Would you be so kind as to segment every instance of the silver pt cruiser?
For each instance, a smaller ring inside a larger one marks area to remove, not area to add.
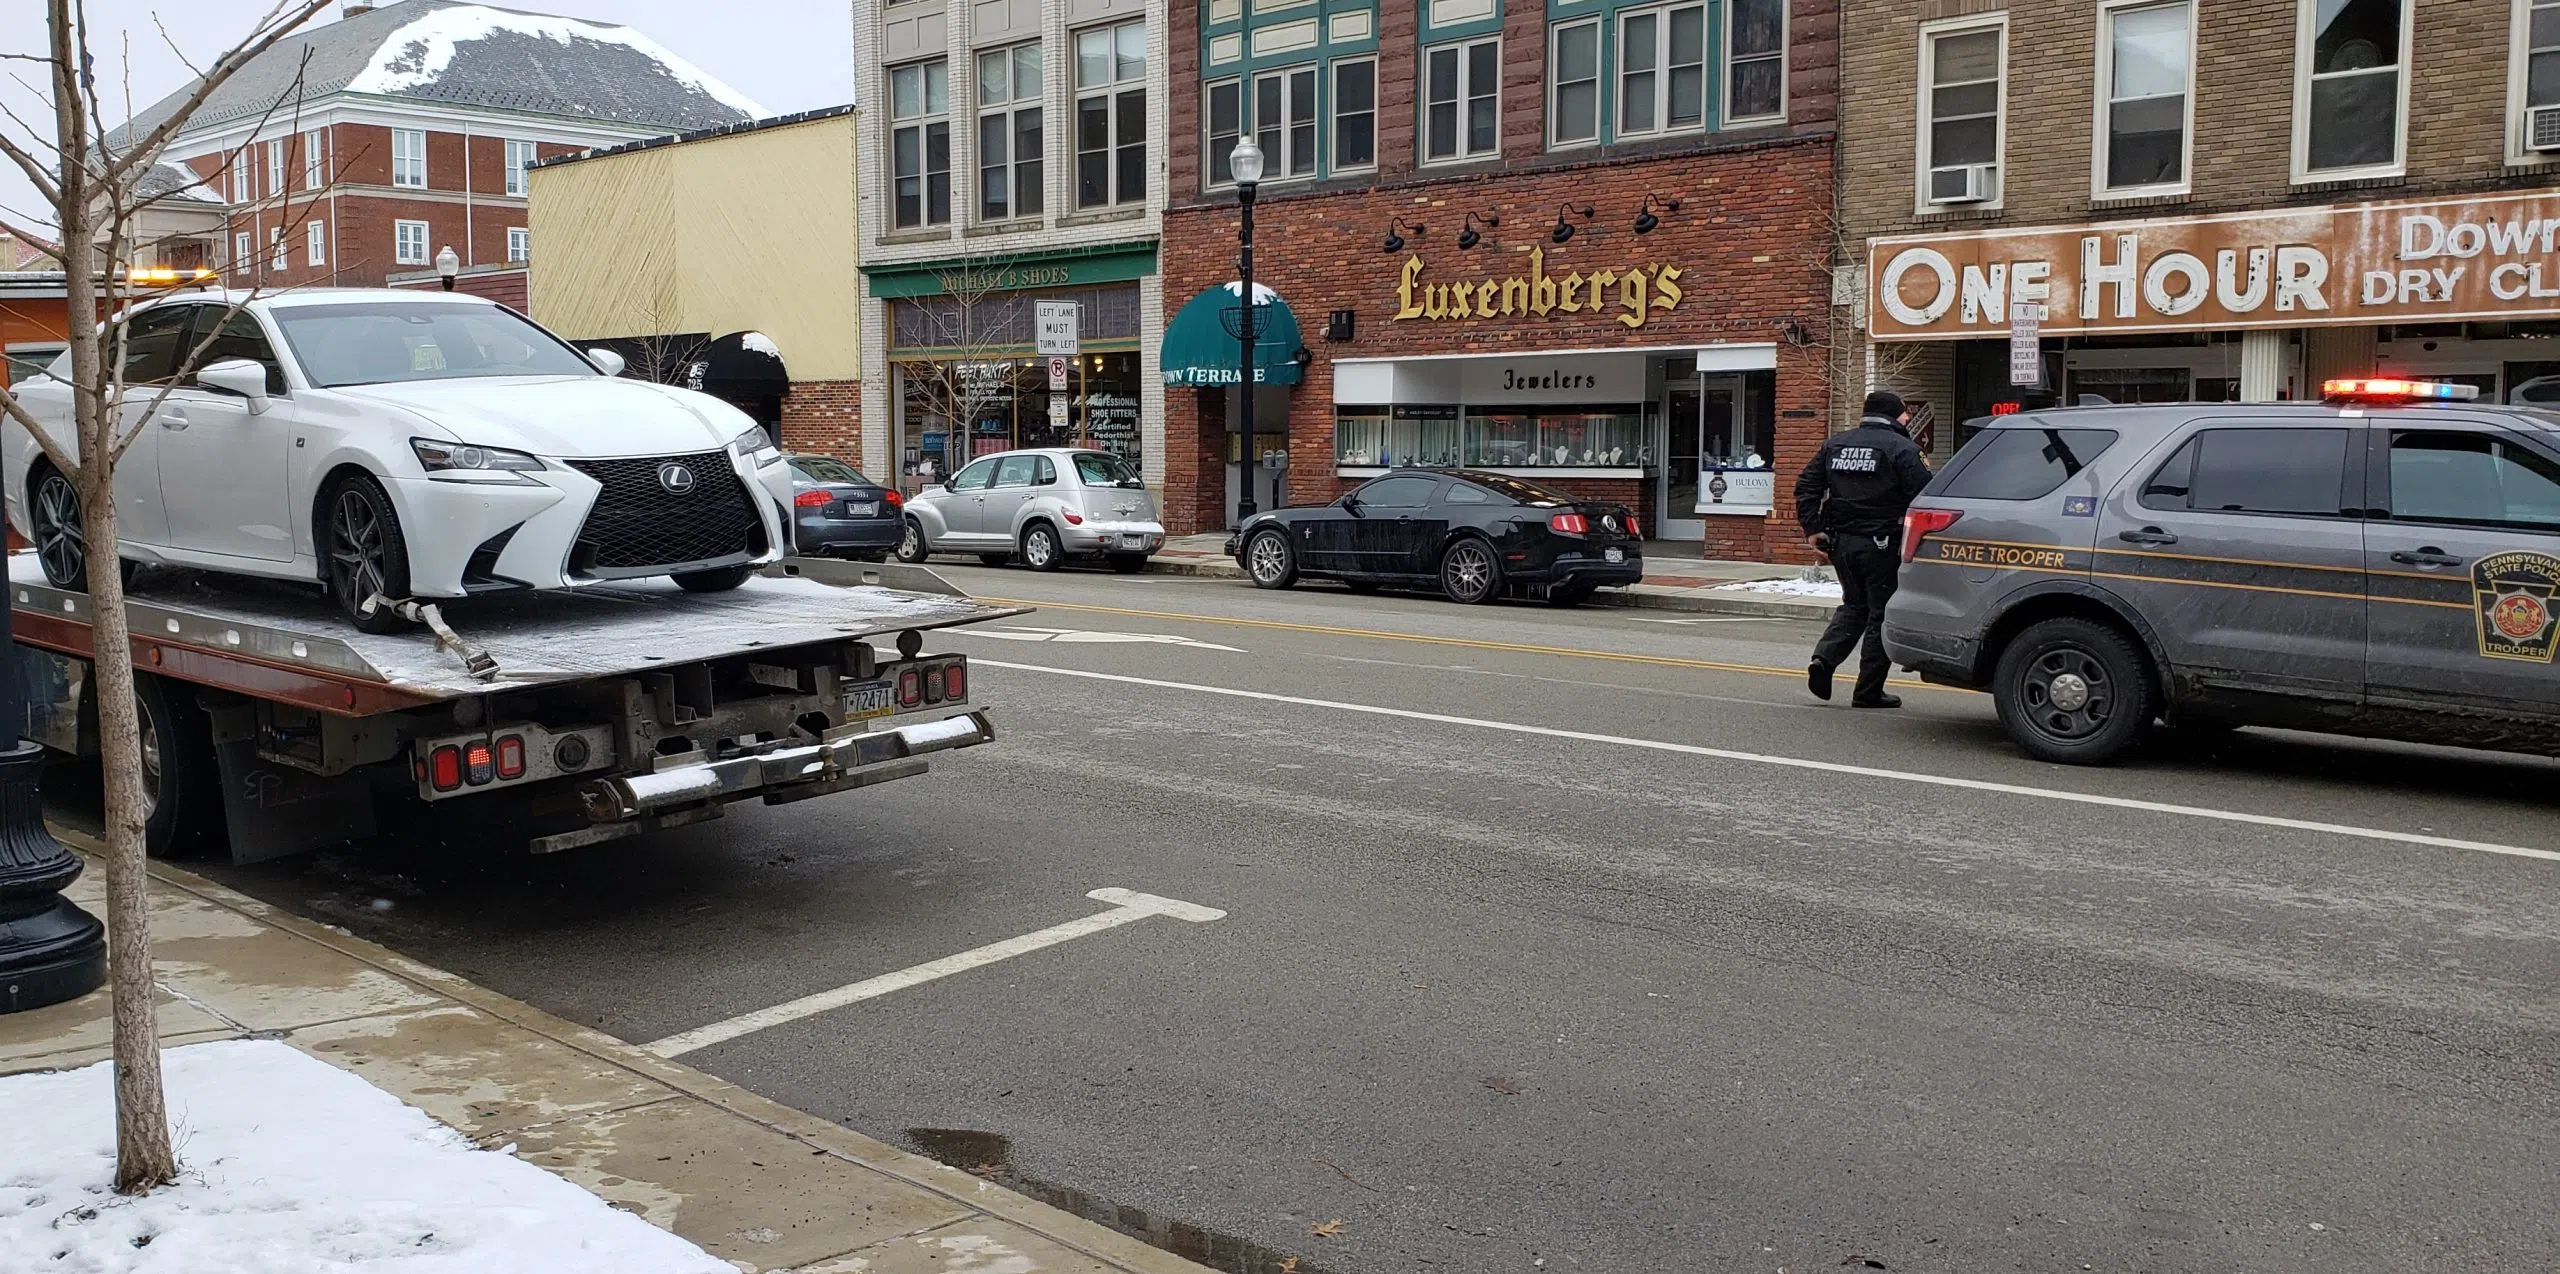
[[[921,562],[931,553],[974,552],[990,565],[1003,565],[1017,553],[1034,570],[1054,570],[1071,556],[1099,557],[1120,572],[1138,572],[1166,540],[1155,500],[1131,465],[1112,453],[1074,448],[1013,451],[982,457],[957,471],[941,486],[928,488],[907,501],[903,533],[895,554],[904,562]]]

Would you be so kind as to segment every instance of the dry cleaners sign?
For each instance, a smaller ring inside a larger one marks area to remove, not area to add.
[[[1870,249],[1869,328],[1880,340],[2004,335],[2015,303],[2043,305],[2042,335],[2420,322],[2560,314],[2560,192],[2516,196],[2306,208],[2243,214],[1874,240]]]
[[[1424,258],[1413,254],[1403,265],[1398,283],[1396,320],[1477,320],[1520,317],[1584,316],[1634,329],[1643,327],[1653,314],[1676,310],[1684,295],[1680,282],[1686,273],[1676,266],[1641,265],[1583,273],[1575,269],[1552,275],[1547,269],[1542,248],[1529,251],[1527,273],[1508,277],[1445,281],[1428,280]]]

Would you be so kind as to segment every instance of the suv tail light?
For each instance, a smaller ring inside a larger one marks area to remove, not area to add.
[[[1550,516],[1549,523],[1551,530],[1559,533],[1579,535],[1589,533],[1589,523],[1585,516],[1579,513],[1561,513]]]
[[[1955,524],[1963,514],[1956,510],[1913,507],[1905,513],[1902,558],[1906,564],[1914,561],[1921,543],[1927,536],[1943,531]]]

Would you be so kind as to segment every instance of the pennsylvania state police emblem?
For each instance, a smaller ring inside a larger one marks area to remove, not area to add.
[[[2480,653],[2489,658],[2551,663],[2560,638],[2560,626],[2554,623],[2553,597],[2560,589],[2560,558],[2529,552],[2510,552],[2479,558],[2473,569]]]

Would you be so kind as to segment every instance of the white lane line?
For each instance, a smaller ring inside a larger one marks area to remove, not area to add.
[[[1158,915],[1200,924],[1224,918],[1225,911],[1178,900],[1119,888],[1101,888],[1090,891],[1086,897],[1112,904],[1112,909],[873,978],[807,996],[656,1040],[641,1047],[661,1057],[673,1058],[766,1029]]]
[[[2211,820],[2558,862],[2560,851],[2245,812],[1872,767],[1379,706],[1055,667],[976,659],[975,665],[1312,707],[1742,762]]]

